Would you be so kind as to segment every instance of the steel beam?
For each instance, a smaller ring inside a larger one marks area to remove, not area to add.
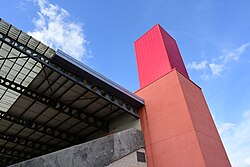
[[[96,117],[90,115],[61,102],[54,99],[46,96],[37,92],[7,79],[0,76],[0,85],[26,96],[32,99],[40,102],[55,109],[56,110],[69,116],[81,120],[86,123],[98,129],[108,132],[108,123],[103,121]]]
[[[17,117],[12,115],[7,112],[0,111],[0,118],[3,119],[7,120],[9,121],[20,125],[34,130],[44,134],[46,134],[59,139],[63,141],[66,141],[72,143],[76,143],[83,142],[80,138],[71,134],[66,133],[48,126],[47,125],[43,125],[35,121],[31,121],[21,118]]]
[[[83,87],[93,93],[103,98],[111,103],[116,106],[124,110],[132,115],[137,118],[139,118],[137,111],[135,108],[131,107],[131,105],[123,103],[119,103],[121,100],[103,90],[100,89],[95,85],[89,81],[86,81],[85,79],[75,75],[76,74],[71,73],[64,68],[58,66],[52,62],[50,58],[48,58],[45,56],[32,49],[30,49],[27,45],[28,41],[25,45],[21,43],[17,40],[15,40],[4,34],[0,32],[0,41],[14,48],[20,52],[24,54],[37,61],[43,65],[57,72],[72,81]]]
[[[48,145],[44,143],[36,141],[23,138],[22,137],[11,134],[5,133],[1,133],[0,131],[0,139],[10,142],[20,145],[26,146],[31,148],[36,149],[42,152],[46,153],[54,151],[59,149],[61,148],[56,148],[53,146]]]
[[[2,155],[2,158],[0,154],[0,167],[3,167],[1,166],[5,167],[14,163],[16,163],[20,161],[17,159],[12,158],[14,157],[9,158],[11,157],[5,157],[7,156],[3,157]]]
[[[10,148],[0,147],[0,154],[7,155],[13,157],[15,157],[21,160],[33,158],[33,157],[37,156],[39,156],[33,153],[28,153],[23,151],[15,150],[14,150]]]

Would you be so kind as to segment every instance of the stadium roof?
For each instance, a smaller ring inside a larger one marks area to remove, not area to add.
[[[113,82],[59,50],[57,52],[30,36],[4,21],[0,18],[0,164],[4,166],[44,154],[76,144],[84,142],[96,136],[104,135],[109,132],[109,123],[118,117],[125,115],[129,115],[138,120],[138,115],[137,110],[144,105],[144,101],[132,93]]]

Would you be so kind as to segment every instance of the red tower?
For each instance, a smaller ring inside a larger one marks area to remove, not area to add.
[[[190,80],[176,43],[174,39],[164,30],[158,24],[150,30],[135,42],[135,48],[141,89],[135,93],[145,100],[145,107],[140,110],[140,114],[142,127],[145,137],[145,143],[147,155],[148,167],[227,167],[231,166],[217,130],[201,90],[197,85]]]
[[[177,68],[184,76],[189,77],[184,64],[177,45],[174,39],[158,24],[150,30],[135,42],[135,48],[138,68],[140,83],[141,88],[153,82],[172,70],[173,68]]]

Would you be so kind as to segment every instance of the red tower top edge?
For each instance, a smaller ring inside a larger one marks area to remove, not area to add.
[[[153,82],[169,72],[175,68],[181,72],[185,77],[189,78],[189,77],[184,64],[177,45],[174,39],[158,24],[157,24],[137,40],[134,42],[135,47],[136,57],[139,76],[140,83],[140,87],[142,88]]]

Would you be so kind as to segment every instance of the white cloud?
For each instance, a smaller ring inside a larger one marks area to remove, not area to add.
[[[201,79],[205,80],[205,81],[210,79],[210,76],[207,74],[203,74],[199,77],[201,77]]]
[[[211,71],[213,75],[218,76],[219,76],[222,71],[223,71],[224,65],[220,64],[210,63],[209,66]]]
[[[233,128],[234,128],[235,124],[231,123],[223,123],[219,124],[218,130],[220,134],[223,134],[229,130]]]
[[[38,13],[38,18],[34,18],[33,21],[35,25],[35,30],[28,32],[28,34],[50,46],[55,49],[60,49],[67,53],[78,60],[83,61],[87,54],[86,46],[87,42],[81,22],[72,21],[71,14],[61,7],[57,5],[53,4],[46,0],[34,0],[35,4],[38,5],[39,9]]]
[[[242,44],[240,47],[233,50],[225,50],[223,51],[224,53],[221,58],[223,59],[223,63],[225,64],[231,61],[235,61],[239,59],[239,58],[246,50],[250,45],[250,43],[244,43],[246,44]]]
[[[202,70],[206,68],[207,66],[207,62],[208,61],[204,60],[200,62],[193,62],[188,64],[187,67],[187,68],[197,70]]]
[[[237,61],[240,57],[241,55],[245,53],[247,49],[250,45],[250,43],[246,43],[239,46],[239,47],[232,50],[226,50],[224,49],[219,57],[220,58],[213,58],[210,60],[203,60],[199,62],[193,62],[188,64],[187,67],[188,68],[192,70],[203,71],[203,73],[201,76],[201,78],[206,80],[210,78],[211,77],[207,74],[209,69],[212,76],[218,76],[227,68],[225,68],[229,63],[233,61]]]
[[[244,161],[245,165],[249,167],[250,165],[250,157],[248,158]]]
[[[239,123],[235,124],[231,123],[219,123],[218,125],[218,129],[227,152],[230,160],[232,164],[232,166],[237,167],[250,167],[250,110],[243,114],[242,118]]]

